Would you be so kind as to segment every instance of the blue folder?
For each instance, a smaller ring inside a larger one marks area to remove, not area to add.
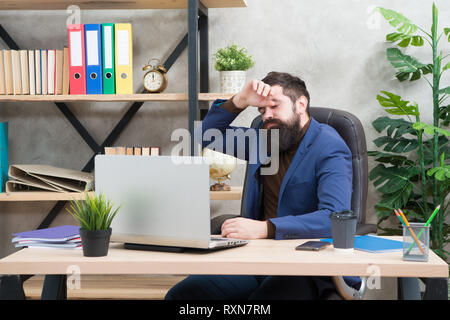
[[[5,184],[8,179],[8,170],[9,166],[8,161],[8,122],[0,122],[0,178],[1,182],[0,187],[0,192],[4,192],[4,190]]]
[[[102,77],[102,50],[101,43],[102,45],[101,34],[101,24],[85,24],[85,40],[86,62],[86,94],[103,94]]]
[[[66,241],[80,237],[79,231],[80,227],[72,225],[65,225],[63,226],[53,227],[49,228],[27,231],[19,233],[14,233],[15,238],[12,239],[12,242],[17,242],[21,240],[45,241],[50,242],[62,242]]]
[[[0,192],[3,192],[5,189],[5,184],[7,180],[8,182],[8,122],[0,122],[0,177],[1,183],[0,188]]]
[[[358,250],[374,253],[382,253],[399,251],[403,251],[403,242],[396,240],[388,239],[380,237],[368,235],[362,236],[356,236],[354,243],[354,248]],[[333,243],[333,240],[330,238],[326,239],[320,239],[323,241]]]

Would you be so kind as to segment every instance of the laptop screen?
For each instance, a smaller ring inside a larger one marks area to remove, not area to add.
[[[203,157],[160,156],[103,155],[96,155],[95,160],[95,189],[97,193],[104,193],[106,197],[112,201],[115,207],[122,205],[112,224],[112,241],[172,246],[181,246],[204,247],[208,245],[210,238],[210,206],[209,183],[209,167]]]

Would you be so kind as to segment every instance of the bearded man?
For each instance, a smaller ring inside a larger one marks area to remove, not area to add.
[[[243,132],[268,130],[268,142],[265,147],[273,145],[270,140],[278,136],[278,152],[269,149],[271,158],[278,157],[278,169],[275,174],[264,174],[264,169],[269,163],[262,163],[259,158],[255,163],[249,162],[248,171],[246,207],[247,217],[237,217],[226,220],[221,227],[221,235],[228,238],[255,239],[273,238],[277,240],[288,239],[311,239],[331,236],[330,212],[349,210],[351,206],[352,182],[352,156],[350,150],[337,132],[330,126],[318,122],[309,114],[310,96],[303,80],[287,73],[270,72],[263,80],[250,80],[241,91],[228,100],[215,100],[202,123],[200,137],[209,129],[219,130],[223,135],[223,151],[230,141],[229,131],[238,131]],[[331,277],[313,276],[257,276],[259,270],[255,270],[255,275],[198,275],[190,276],[173,287],[166,295],[166,299],[216,299],[220,300],[253,299],[317,299],[325,296],[328,291],[335,289]],[[250,107],[256,107],[261,115],[261,123],[255,128],[230,127],[231,122],[244,110]],[[249,160],[251,150],[257,150],[262,146],[251,146],[251,140],[243,140],[247,145],[225,150],[235,157],[244,154],[244,160]],[[346,282],[356,288],[361,284],[358,277],[345,277]],[[202,146],[207,147],[211,142],[202,140]],[[239,154],[236,150],[242,147],[247,151]],[[278,135],[270,134],[276,130]],[[261,138],[256,142],[261,145]]]

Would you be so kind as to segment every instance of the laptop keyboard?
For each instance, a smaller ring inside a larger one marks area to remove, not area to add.
[[[228,238],[223,238],[211,237],[211,241],[218,241],[231,240]]]
[[[223,241],[221,242],[225,241],[233,244],[237,243],[241,243],[246,242],[248,241],[240,239],[226,238],[222,238],[224,237],[219,238],[215,237],[211,237],[211,241]]]

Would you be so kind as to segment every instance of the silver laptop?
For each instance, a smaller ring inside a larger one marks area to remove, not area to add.
[[[248,240],[233,239],[212,237],[210,230],[210,202],[209,179],[209,166],[203,157],[160,156],[103,155],[96,155],[95,160],[95,189],[97,193],[102,193],[113,202],[115,206],[122,205],[112,224],[112,241],[138,245],[151,245],[156,247],[181,248],[217,249],[247,244]]]

